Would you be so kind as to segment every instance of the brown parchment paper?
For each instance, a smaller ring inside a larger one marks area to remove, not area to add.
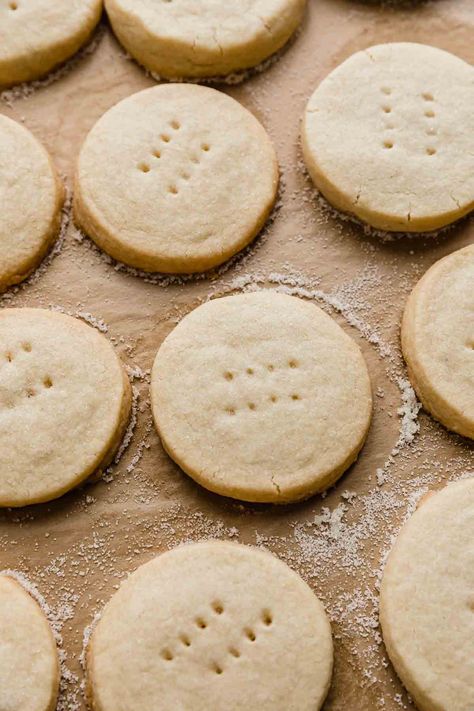
[[[435,44],[474,63],[474,0],[439,0],[390,6],[353,0],[310,0],[302,31],[275,63],[240,84],[219,86],[255,113],[268,130],[276,146],[282,171],[280,210],[252,248],[225,269],[201,279],[182,280],[161,278],[146,280],[118,268],[69,225],[61,251],[24,287],[7,293],[0,305],[60,307],[99,325],[130,367],[137,396],[136,422],[129,448],[103,481],[88,485],[48,505],[0,512],[0,567],[21,571],[42,594],[62,643],[63,679],[59,709],[74,711],[85,708],[81,690],[84,675],[80,663],[84,632],[126,574],[156,554],[183,541],[212,536],[267,546],[302,574],[324,602],[331,619],[335,644],[335,671],[325,711],[413,708],[387,659],[378,628],[377,589],[383,558],[394,535],[423,492],[474,470],[472,444],[444,430],[419,410],[406,383],[398,342],[399,322],[406,296],[421,274],[438,258],[473,241],[474,223],[469,217],[437,237],[399,237],[386,241],[333,214],[319,201],[303,169],[299,144],[299,122],[307,100],[320,79],[352,52],[378,42],[406,40]],[[326,496],[282,508],[246,505],[214,496],[194,484],[165,455],[151,423],[147,375],[158,347],[180,317],[207,299],[244,288],[283,286],[292,293],[318,300],[359,343],[369,364],[375,398],[374,417],[368,440],[358,461]],[[70,187],[79,146],[96,120],[117,101],[155,82],[118,47],[105,20],[91,47],[47,85],[6,94],[0,102],[0,111],[28,126],[46,145]]]

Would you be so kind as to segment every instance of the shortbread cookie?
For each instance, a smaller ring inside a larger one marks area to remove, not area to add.
[[[55,711],[60,676],[57,650],[52,631],[46,618],[36,601],[12,578],[0,573],[0,710],[5,711]]]
[[[102,248],[116,259],[143,270],[176,273],[204,271],[222,263],[249,243],[262,228],[276,198],[278,179],[278,168],[273,147],[264,129],[254,116],[233,99],[213,89],[194,85],[177,84],[159,86],[135,94],[116,105],[101,118],[89,134],[81,151],[76,177],[75,206],[76,221]]]
[[[0,0],[0,88],[39,78],[73,55],[88,39],[100,18],[102,9],[102,0]]]
[[[377,228],[390,231],[419,232],[439,229],[471,211],[474,206],[474,152],[471,147],[474,130],[474,68],[456,56],[431,46],[412,43],[393,43],[370,47],[351,56],[332,72],[319,86],[310,99],[304,118],[302,134],[305,162],[316,186],[335,208],[351,214]]]
[[[402,325],[402,346],[411,381],[425,409],[448,428],[462,435],[474,439],[474,245],[470,245],[447,256],[434,264],[418,283],[409,298],[405,310]]]
[[[85,480],[100,467],[109,463],[123,436],[130,412],[130,386],[123,367],[107,339],[95,329],[72,317],[40,309],[0,309],[0,449],[1,453],[0,480],[0,506],[18,506],[50,500],[59,496]]]
[[[333,655],[330,625],[321,603],[299,576],[270,553],[255,548],[227,542],[208,541],[176,548],[143,565],[126,580],[107,605],[92,635],[88,656],[89,693],[94,711],[158,711],[299,711],[318,711],[325,699],[331,680]]]
[[[380,618],[385,644],[394,667],[421,711],[473,711],[474,703],[474,553],[472,540],[474,527],[474,479],[467,479],[448,486],[440,492],[424,500],[418,509],[401,531],[389,556],[383,576],[380,600]]]
[[[28,130],[19,124],[0,114],[0,191],[1,199],[0,222],[0,291],[25,279],[39,264],[57,237],[60,225],[63,190],[47,152]]]
[[[306,0],[247,0],[237,3],[226,0],[181,0],[177,1],[135,0],[106,0],[106,8],[114,31],[120,41],[136,60],[150,70],[166,78],[220,76],[257,65],[281,48],[295,31],[303,17]]]
[[[164,341],[157,354],[152,373],[152,408],[157,429],[165,449],[183,470],[204,487],[219,494],[250,501],[283,503],[304,498],[329,488],[355,460],[364,442],[370,423],[372,406],[370,381],[364,359],[356,343],[327,315],[313,303],[271,291],[262,291],[212,300],[188,314]]]

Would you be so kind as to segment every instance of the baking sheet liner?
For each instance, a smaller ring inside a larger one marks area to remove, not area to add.
[[[243,83],[218,85],[257,115],[275,143],[281,167],[281,198],[270,225],[245,253],[212,274],[190,279],[139,275],[107,258],[76,230],[65,212],[64,238],[52,258],[23,287],[11,290],[0,299],[0,306],[58,307],[99,327],[114,344],[128,366],[135,392],[135,416],[128,449],[99,483],[91,483],[50,504],[0,512],[0,568],[20,571],[41,594],[61,641],[63,678],[59,710],[83,710],[81,655],[92,621],[126,574],[161,551],[185,541],[214,537],[267,546],[302,574],[323,601],[331,619],[335,643],[335,672],[325,711],[413,709],[386,656],[377,622],[377,590],[383,559],[398,528],[425,491],[474,472],[472,443],[449,433],[421,412],[407,381],[399,350],[399,321],[407,295],[422,273],[437,259],[473,241],[474,221],[469,217],[436,237],[374,235],[333,213],[314,191],[302,165],[298,127],[307,99],[323,76],[354,51],[380,42],[406,40],[435,44],[474,63],[474,8],[472,0],[450,0],[390,5],[352,0],[310,0],[306,19],[294,42],[261,72],[251,72]],[[360,459],[327,494],[294,506],[276,507],[243,504],[209,494],[184,475],[164,453],[150,420],[149,371],[160,343],[182,316],[209,298],[253,288],[277,288],[318,302],[359,342],[370,368],[375,404],[373,423]],[[70,188],[77,153],[89,129],[108,108],[131,93],[154,84],[154,80],[125,55],[104,21],[89,47],[77,58],[47,80],[2,94],[0,111],[23,123],[45,143]]]

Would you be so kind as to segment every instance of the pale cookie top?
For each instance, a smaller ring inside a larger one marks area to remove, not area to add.
[[[213,89],[190,84],[168,84],[141,91],[120,102],[105,114],[91,130],[81,150],[76,177],[75,214],[79,225],[106,251],[119,260],[148,271],[193,272],[205,270],[223,262],[251,241],[263,225],[275,200],[278,180],[278,169],[274,149],[264,129],[253,115],[233,99]]]
[[[451,254],[434,264],[418,283],[409,298],[404,315],[402,329],[402,341],[403,351],[409,370],[410,378],[424,406],[447,427],[467,437],[474,438],[474,245],[470,245]]]
[[[306,0],[189,0],[106,0],[106,8],[114,30],[120,40],[133,56],[147,68],[169,78],[224,75],[237,70],[255,66],[282,47],[297,28],[302,19]]]
[[[220,494],[252,501],[282,502],[304,498],[331,485],[355,459],[365,439],[371,418],[371,388],[366,366],[359,348],[337,323],[313,303],[271,291],[263,291],[217,299],[204,304],[187,315],[166,339],[159,349],[152,372],[152,407],[157,428],[165,448],[180,467],[203,486]]]
[[[89,688],[95,711],[115,711],[119,708],[135,711],[239,711],[317,711],[322,705],[330,684],[332,669],[332,643],[330,626],[321,603],[298,575],[271,554],[254,548],[226,542],[209,541],[177,548],[158,557],[141,567],[126,580],[107,605],[93,634],[88,652]]]
[[[471,145],[474,132],[474,68],[454,55],[430,46],[411,43],[380,44],[352,55],[323,80],[309,101],[303,123],[303,144],[306,163],[315,184],[334,206],[359,218],[380,229],[408,231],[434,230],[448,224],[469,212],[474,206],[474,152]]]
[[[451,484],[437,494],[426,499],[402,529],[390,554],[384,572],[381,591],[381,620],[384,638],[390,657],[400,677],[421,711],[471,711],[474,707],[474,550],[473,543],[474,517],[474,478]]]
[[[31,133],[21,125],[0,114],[0,191],[1,199],[0,222],[0,290],[19,282],[27,276],[39,263],[56,237],[60,226],[60,211],[62,200],[62,190],[47,152]]]
[[[5,711],[54,711],[59,687],[59,662],[54,638],[48,622],[37,603],[16,580],[0,573],[0,710]]]
[[[72,55],[87,39],[100,18],[102,7],[102,0],[0,0],[0,87],[38,78]]]
[[[126,405],[128,383],[119,360],[110,344],[102,334],[74,318],[44,309],[0,309],[0,449],[2,456],[0,471],[0,506],[17,506],[49,500],[58,496],[84,480],[100,465],[113,445],[123,418],[127,418]]]

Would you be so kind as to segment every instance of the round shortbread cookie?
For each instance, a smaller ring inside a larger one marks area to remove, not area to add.
[[[108,464],[120,443],[129,418],[131,402],[130,385],[124,369],[111,344],[95,329],[72,317],[40,309],[0,309],[0,449],[2,456],[0,471],[0,506],[19,506],[51,500],[81,483],[100,467]]]
[[[186,316],[160,346],[152,372],[152,405],[155,423],[165,449],[183,470],[204,487],[219,494],[248,501],[284,503],[304,498],[329,488],[355,460],[365,440],[371,419],[372,402],[369,375],[360,349],[338,324],[313,303],[272,291],[263,291],[215,299],[201,306]]]
[[[4,87],[39,78],[73,55],[88,39],[100,18],[102,10],[102,0],[34,0],[0,0],[0,86]]]
[[[25,127],[0,114],[0,193],[2,206],[0,212],[0,291],[22,281],[37,267],[52,245],[60,229],[63,188],[57,177],[51,161],[45,149]]]
[[[87,657],[89,693],[94,711],[115,711],[119,708],[135,711],[257,711],[318,711],[330,687],[333,659],[331,631],[323,606],[305,582],[285,564],[269,553],[256,548],[228,542],[207,541],[180,547],[161,555],[138,569],[123,583],[106,607],[92,635]]]
[[[54,711],[58,695],[60,676],[58,656],[55,641],[49,624],[39,605],[17,581],[6,575],[0,573],[0,710],[5,711]]]
[[[241,0],[237,3],[224,0],[106,0],[106,9],[115,33],[122,44],[138,62],[150,70],[168,78],[221,76],[258,65],[283,46],[298,27],[303,17],[306,0]]]
[[[425,409],[449,429],[474,440],[474,244],[451,254],[437,262],[429,269],[415,287],[408,300],[402,322],[402,349],[407,364],[410,379]]]
[[[474,68],[456,56],[431,46],[412,43],[394,43],[374,46],[352,55],[325,78],[309,100],[303,122],[302,135],[305,162],[317,188],[337,209],[351,214],[377,228],[390,231],[420,232],[439,229],[471,211],[474,206],[474,152],[472,148],[474,129]]]
[[[380,618],[385,644],[391,660],[402,681],[422,711],[472,711],[474,707],[474,549],[472,541],[474,526],[474,479],[468,479],[449,485],[440,492],[426,498],[402,529],[389,556],[383,575],[380,599]]]
[[[75,213],[77,223],[101,247],[116,259],[143,270],[179,273],[204,271],[222,263],[252,241],[264,224],[276,198],[278,182],[278,167],[274,150],[265,130],[253,115],[233,99],[213,89],[195,85],[169,84],[142,91],[127,98],[108,111],[91,130],[81,150],[76,176]]]

